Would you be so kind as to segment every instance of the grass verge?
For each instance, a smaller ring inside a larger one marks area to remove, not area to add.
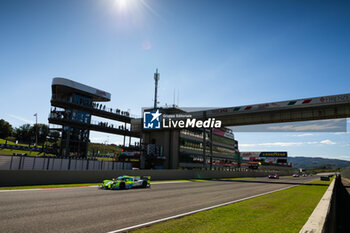
[[[29,145],[30,144],[25,144],[17,143],[17,144],[13,142],[8,140],[7,143],[8,145],[12,145],[23,146],[28,147]],[[5,144],[6,142],[6,140],[5,139],[1,139],[0,137],[0,144]],[[32,144],[29,146],[32,148],[35,146]],[[38,145],[39,148],[43,147],[39,145]]]
[[[155,232],[233,232],[299,232],[302,227],[305,223],[327,189],[331,181],[315,181],[310,183],[314,185],[302,185],[251,199],[241,202],[205,211],[181,218],[172,220],[138,229],[132,232],[138,233]]]
[[[8,149],[0,149],[0,155],[8,155],[10,156],[14,154],[15,153],[27,154],[29,156],[45,156],[43,155],[54,157],[52,156],[56,156],[52,154],[46,154],[34,151],[24,150]]]

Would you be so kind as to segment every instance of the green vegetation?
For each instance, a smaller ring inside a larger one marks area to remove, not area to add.
[[[328,187],[331,181],[315,181],[310,183],[314,185],[301,185],[296,187],[255,198],[218,208],[202,212],[181,218],[172,220],[136,230],[133,232],[227,232],[299,232],[309,217]]]
[[[103,154],[112,153],[119,154],[122,150],[121,148],[114,144],[108,145],[96,143],[89,143],[89,148],[88,150],[90,155],[95,154]],[[4,149],[0,149],[0,155],[11,155],[14,153],[25,153],[29,156],[41,156],[45,155],[43,153],[25,150]],[[21,143],[16,144],[15,142],[8,140],[7,139],[7,144],[10,145],[14,145],[23,146],[27,147],[34,148],[34,144],[30,145]],[[6,144],[6,140],[0,138],[0,144]],[[112,158],[100,158],[98,159],[105,160],[115,160]],[[54,156],[56,155],[50,154],[46,154],[46,156]],[[37,148],[42,148],[42,146],[38,145]],[[50,142],[45,142],[48,144],[53,144]]]
[[[0,119],[0,138],[6,138],[10,136],[11,136],[11,135],[13,131],[13,129],[11,125],[6,121],[2,119]]]
[[[6,149],[0,149],[0,155],[12,155],[15,153],[26,154],[29,156],[44,156],[44,154],[44,153],[34,151],[24,150]],[[14,142],[8,140],[7,143],[9,145],[13,145],[24,146],[28,147],[28,144],[17,144]],[[6,140],[2,139],[0,139],[0,144],[5,144],[6,142]],[[56,155],[50,154],[45,154],[47,156],[54,156]],[[30,145],[30,148],[33,148],[34,146],[35,145]],[[38,148],[41,148],[41,146],[38,146]]]
[[[120,153],[122,149],[116,145],[112,144],[108,145],[97,143],[89,143],[88,149],[88,153],[91,154],[99,154],[116,153]]]
[[[45,154],[40,152],[24,150],[7,149],[0,149],[0,155],[13,155],[14,153],[27,154],[27,156],[51,156],[55,157],[57,155],[49,154]]]
[[[7,139],[7,144],[9,145],[13,145],[22,146],[29,147],[33,148],[35,146],[32,144],[30,145],[26,144],[22,144],[20,143],[16,144],[15,142],[8,140]],[[5,139],[1,139],[0,137],[0,144],[5,144],[6,142],[6,140]],[[40,148],[43,146],[39,146],[39,145],[36,147]]]

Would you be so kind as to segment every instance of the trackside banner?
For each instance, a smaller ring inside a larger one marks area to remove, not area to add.
[[[240,152],[242,157],[242,158],[246,158],[255,157],[255,158],[260,157],[270,158],[283,157],[287,157],[288,153],[286,152]]]
[[[259,156],[260,157],[287,157],[287,152],[261,152]]]

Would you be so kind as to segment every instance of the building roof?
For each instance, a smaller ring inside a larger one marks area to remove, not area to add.
[[[56,86],[60,87],[59,91],[66,92],[73,90],[84,95],[91,97],[93,101],[110,101],[111,99],[111,94],[105,91],[100,90],[92,87],[64,78],[57,77],[53,79],[52,83],[52,87]]]

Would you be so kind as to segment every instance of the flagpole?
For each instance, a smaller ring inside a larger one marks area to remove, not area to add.
[[[34,114],[34,115],[36,118],[36,122],[35,127],[36,133],[35,146],[37,146],[38,140],[38,132],[37,117],[37,113]]]

